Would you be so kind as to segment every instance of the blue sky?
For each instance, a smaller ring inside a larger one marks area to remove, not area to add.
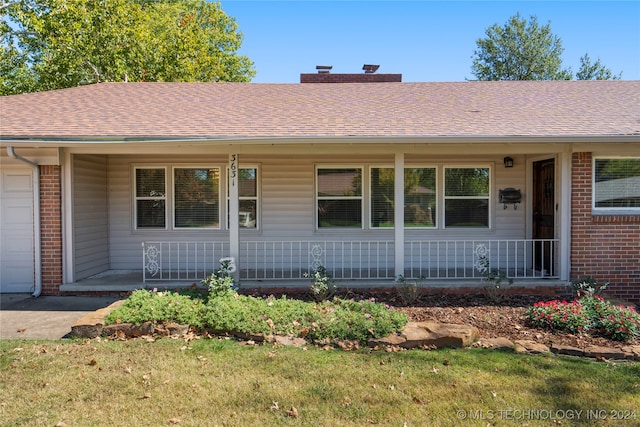
[[[579,58],[588,52],[594,62],[597,58],[615,74],[622,72],[623,80],[640,80],[640,1],[381,1],[323,1],[221,0],[222,9],[236,20],[245,38],[239,53],[247,56],[254,62],[257,73],[253,83],[298,83],[300,73],[316,73],[315,65],[333,65],[333,73],[361,73],[363,64],[380,64],[379,73],[402,73],[404,82],[431,81],[461,81],[474,78],[470,70],[477,39],[485,37],[487,28],[496,23],[502,26],[518,12],[524,17],[537,16],[540,26],[550,22],[552,32],[561,39],[564,50],[562,57],[564,67],[570,67],[574,73],[579,69]]]

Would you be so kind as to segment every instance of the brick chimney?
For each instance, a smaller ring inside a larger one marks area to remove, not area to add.
[[[364,64],[363,68],[364,72],[359,74],[353,73],[345,73],[333,74],[330,72],[333,66],[321,65],[316,65],[317,73],[300,73],[300,83],[369,83],[392,82],[402,82],[402,74],[375,74],[380,65]]]

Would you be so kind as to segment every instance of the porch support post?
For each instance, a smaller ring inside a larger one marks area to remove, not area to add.
[[[394,170],[395,174],[394,179],[394,228],[395,234],[394,238],[395,258],[395,276],[404,275],[404,238],[405,240],[404,230],[404,152],[395,153],[395,161]]]
[[[229,154],[229,173],[228,177],[229,181],[229,234],[230,252],[228,255],[235,259],[236,271],[232,274],[235,282],[239,283],[239,268],[241,260],[239,258],[240,251],[239,226],[239,161],[238,154]]]
[[[571,249],[571,199],[572,189],[571,185],[572,177],[572,167],[571,160],[573,155],[569,152],[561,152],[558,156],[560,186],[559,197],[558,211],[557,213],[560,219],[558,236],[556,236],[559,240],[558,256],[559,270],[559,275],[561,280],[570,280],[571,271],[570,266],[571,261],[570,257]]]

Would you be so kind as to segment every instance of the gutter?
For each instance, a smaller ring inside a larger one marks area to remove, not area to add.
[[[42,291],[42,269],[41,246],[41,240],[40,203],[40,195],[39,165],[35,162],[25,158],[15,153],[13,146],[7,146],[7,154],[12,158],[27,164],[33,168],[34,184],[33,200],[34,210],[34,231],[35,274],[35,289],[32,295],[32,297],[36,298],[40,296]]]

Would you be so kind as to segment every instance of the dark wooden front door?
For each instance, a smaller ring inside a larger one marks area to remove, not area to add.
[[[555,159],[549,159],[547,160],[533,162],[533,192],[532,197],[533,225],[532,235],[533,239],[555,239]],[[554,275],[553,269],[554,265],[552,257],[554,244],[551,242],[537,242],[534,247],[533,262],[534,268],[539,272],[545,271],[547,275]]]

